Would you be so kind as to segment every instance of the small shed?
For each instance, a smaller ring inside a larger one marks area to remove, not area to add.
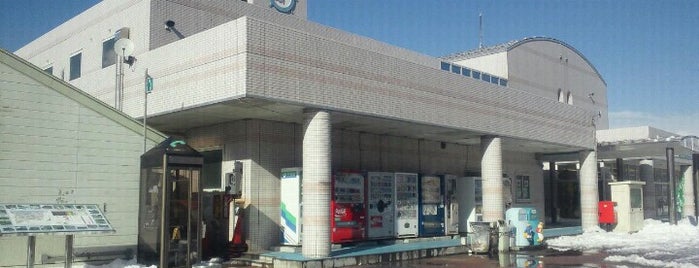
[[[144,150],[144,143],[149,148],[166,139],[165,135],[153,129],[147,128],[144,140],[144,127],[140,122],[89,95],[77,88],[7,51],[0,49],[0,203],[16,203],[99,204],[117,232],[110,234],[80,235],[75,237],[74,246],[75,261],[104,258],[133,255],[137,242],[139,171],[140,157]],[[26,266],[26,247],[26,237],[0,237],[0,266]],[[62,262],[64,254],[63,236],[39,236],[36,240],[36,264]]]

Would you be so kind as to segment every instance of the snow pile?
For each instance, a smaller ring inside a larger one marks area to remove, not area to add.
[[[677,225],[672,225],[655,220],[646,219],[642,230],[633,234],[608,232],[598,228],[587,230],[581,235],[555,238],[547,241],[548,247],[558,250],[601,251],[607,252],[610,256],[604,261],[630,263],[646,266],[661,267],[699,267],[699,231],[699,227],[691,225],[687,219],[680,220]]]
[[[154,265],[150,266],[145,266],[138,264],[135,258],[128,260],[117,259],[108,264],[100,265],[92,265],[86,264],[82,266],[78,265],[73,265],[73,267],[84,268],[145,268],[158,268]]]

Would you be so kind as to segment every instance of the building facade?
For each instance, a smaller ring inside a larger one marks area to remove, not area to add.
[[[595,141],[595,129],[606,125],[606,95],[605,83],[586,59],[569,45],[554,39],[527,40],[511,50],[506,71],[468,64],[457,58],[434,58],[305,20],[306,1],[269,2],[261,1],[108,0],[100,3],[17,51],[18,55],[136,118],[143,118],[146,98],[143,91],[145,72],[154,79],[154,89],[147,97],[148,124],[168,135],[182,137],[193,147],[209,156],[210,169],[203,179],[210,191],[222,191],[227,185],[227,174],[233,171],[235,161],[243,164],[242,194],[245,199],[245,237],[252,250],[265,250],[279,244],[279,212],[280,170],[286,167],[304,167],[304,234],[302,250],[305,257],[329,256],[329,185],[333,173],[339,170],[410,172],[426,175],[450,174],[458,176],[477,175],[483,179],[483,218],[489,221],[504,219],[502,176],[526,182],[509,186],[517,196],[511,206],[530,206],[545,211],[540,155],[576,154],[583,163],[580,179],[584,196],[595,196],[592,200],[581,198],[583,225],[597,225],[597,195],[597,191]],[[567,75],[563,82],[554,78],[538,80],[534,77],[546,73],[547,69],[562,68]],[[525,72],[526,62],[538,57],[546,60],[537,74]],[[572,102],[562,102],[550,95],[558,88],[571,95]],[[123,73],[119,69],[120,55],[114,55],[114,43],[127,57]],[[558,59],[562,52],[570,59],[568,67],[562,67]],[[465,70],[485,73],[489,77],[467,75]],[[592,93],[599,98],[592,104],[585,102]],[[120,38],[128,38],[132,44],[117,43]],[[529,48],[539,52],[526,54]],[[123,76],[123,87],[117,86]]]
[[[0,49],[0,95],[0,142],[2,149],[0,168],[3,174],[0,178],[0,203],[21,204],[35,203],[46,204],[94,204],[100,207],[117,232],[112,234],[76,235],[76,255],[81,258],[92,252],[108,252],[114,256],[125,256],[135,242],[137,216],[132,212],[138,209],[139,158],[145,148],[164,140],[164,134],[147,128],[148,139],[144,139],[144,129],[142,124],[83,92],[8,52]],[[13,266],[24,267],[27,263],[27,236],[0,236],[0,266]],[[43,257],[50,263],[63,260],[65,235],[36,235],[36,262],[41,265]]]

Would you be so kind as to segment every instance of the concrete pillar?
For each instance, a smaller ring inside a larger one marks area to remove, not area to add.
[[[654,171],[654,162],[651,158],[646,160],[641,160],[639,163],[639,174],[640,180],[647,184],[643,187],[643,194],[644,218],[653,218],[657,217],[657,201],[655,188]]]
[[[626,180],[626,176],[624,168],[624,163],[623,158],[616,158],[616,177],[617,181],[624,181]]]
[[[696,153],[692,155],[692,159],[693,165],[692,163],[693,171],[693,187],[694,191],[695,211],[695,215],[699,215],[699,203],[696,202],[699,201],[699,154],[696,154]]]
[[[684,206],[682,212],[683,217],[690,216],[688,215],[696,216],[695,211],[694,189],[693,176],[693,171],[692,166],[688,165],[682,165],[681,168],[682,175],[684,182],[683,188]]]
[[[503,184],[502,179],[503,175],[502,168],[502,142],[501,138],[492,136],[481,136],[481,145],[482,157],[481,162],[482,184],[482,190],[483,194],[482,201],[483,220],[490,222],[500,220],[504,220],[505,213],[503,199]]]
[[[674,155],[674,148],[670,147],[667,147],[666,150],[667,172],[669,193],[668,206],[669,204],[669,218],[670,224],[677,225],[677,219],[676,215],[677,211],[676,206],[676,183],[674,171],[675,166]]]
[[[321,110],[309,110],[304,112],[305,117],[302,147],[303,155],[303,163],[302,200],[303,204],[302,211],[304,229],[302,235],[302,255],[309,258],[320,258],[329,256],[331,247],[330,238],[330,219],[331,183],[331,157],[332,153],[331,146],[331,125],[329,112]]]
[[[579,153],[580,163],[580,187],[581,209],[581,223],[583,230],[598,226],[598,201],[597,166],[597,160],[596,151],[582,151]]]

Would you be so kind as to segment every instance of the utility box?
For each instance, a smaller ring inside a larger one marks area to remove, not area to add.
[[[537,210],[534,208],[511,208],[506,211],[506,223],[514,229],[515,244],[510,246],[519,247],[535,246],[540,244],[540,240],[536,231],[539,224],[539,216]]]
[[[639,231],[643,226],[644,217],[643,210],[643,187],[646,182],[638,181],[623,181],[619,182],[613,182],[609,183],[611,190],[611,200],[616,203],[617,220],[617,224],[613,230],[615,232],[625,232],[627,233]]]
[[[600,224],[616,224],[617,220],[616,217],[615,206],[616,206],[615,202],[611,201],[600,201],[598,205],[599,221]]]

